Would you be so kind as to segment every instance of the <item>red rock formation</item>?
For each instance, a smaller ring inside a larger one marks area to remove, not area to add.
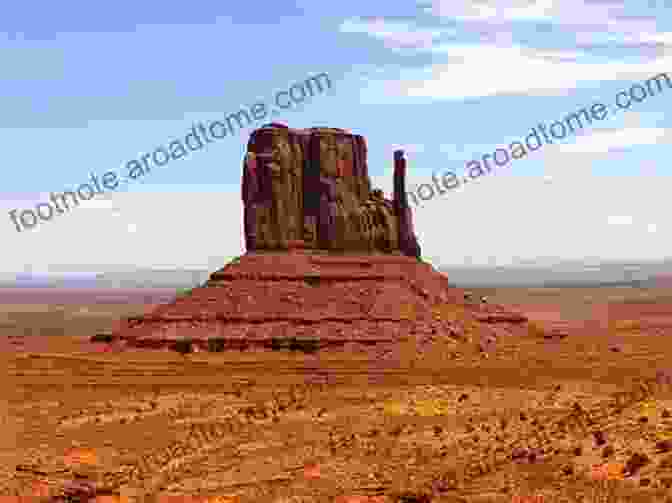
[[[291,129],[281,124],[271,123],[253,132],[249,141],[243,169],[242,196],[244,207],[244,228],[247,251],[303,249],[317,249],[347,252],[363,252],[380,251],[386,253],[400,252],[406,256],[420,257],[420,249],[413,231],[411,210],[406,200],[405,183],[406,166],[402,150],[395,153],[395,202],[386,200],[380,191],[371,189],[367,165],[367,150],[364,138],[341,129],[329,128]]]
[[[394,151],[394,201],[395,211],[399,221],[399,245],[401,250],[405,255],[419,257],[421,256],[421,251],[414,232],[411,211],[407,198],[405,178],[406,174],[406,159],[403,150]]]
[[[242,193],[247,254],[211,275],[208,283],[144,315],[122,320],[113,334],[137,347],[163,347],[175,344],[185,353],[191,348],[181,340],[190,338],[195,348],[216,350],[274,346],[281,340],[309,338],[319,347],[352,343],[394,343],[404,336],[418,334],[431,340],[435,337],[461,338],[458,325],[437,315],[437,306],[463,304],[463,292],[449,286],[446,277],[418,259],[420,251],[413,229],[412,218],[405,191],[406,165],[402,150],[395,152],[394,201],[386,200],[380,190],[371,190],[366,161],[366,145],[363,138],[338,129],[316,128],[296,131],[280,124],[270,124],[253,132],[249,142],[242,180]],[[486,314],[486,308],[498,310],[481,324],[521,322],[494,306],[478,306],[479,314]]]
[[[373,343],[397,341],[402,334],[431,329],[447,333],[452,327],[435,319],[431,307],[441,303],[458,301],[460,295],[448,288],[445,277],[433,270],[431,266],[401,255],[336,256],[311,252],[301,253],[264,252],[246,254],[237,261],[214,273],[203,287],[193,289],[190,295],[178,298],[172,303],[159,306],[149,314],[124,320],[115,332],[137,346],[162,347],[185,338],[191,338],[197,346],[207,350],[208,339],[221,338],[224,349],[259,346],[271,347],[274,338],[309,338],[319,340],[320,346],[341,345],[347,342]],[[413,313],[412,320],[404,311]]]

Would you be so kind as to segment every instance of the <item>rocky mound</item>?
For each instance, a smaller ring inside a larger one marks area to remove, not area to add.
[[[147,315],[123,320],[115,335],[134,346],[159,348],[174,346],[182,340],[190,339],[195,349],[214,351],[230,349],[276,348],[290,342],[316,349],[353,343],[368,345],[396,342],[406,335],[431,335],[462,338],[465,331],[452,319],[441,315],[441,308],[463,306],[471,323],[485,327],[494,323],[516,325],[527,321],[523,316],[503,311],[499,306],[465,304],[463,291],[448,286],[446,277],[427,264],[405,256],[366,255],[333,256],[310,253],[250,253],[211,275],[207,283],[169,304],[161,305]]]
[[[126,320],[118,333],[136,345],[161,347],[189,337],[197,347],[208,349],[208,339],[216,339],[223,349],[239,349],[252,346],[272,347],[280,340],[308,340],[323,347],[331,344],[393,342],[403,333],[418,331],[434,321],[431,307],[439,303],[458,301],[459,293],[447,286],[445,277],[433,270],[431,266],[405,256],[334,256],[303,253],[252,253],[214,273],[203,287],[193,289],[190,294],[176,299],[173,303],[160,306],[148,315]]]

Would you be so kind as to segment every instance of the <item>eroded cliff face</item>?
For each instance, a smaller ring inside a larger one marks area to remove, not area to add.
[[[364,138],[339,129],[318,128],[295,130],[279,124],[271,124],[252,132],[243,166],[242,195],[244,206],[244,228],[247,253],[238,260],[213,273],[207,283],[143,316],[123,320],[115,330],[116,337],[139,347],[164,347],[187,338],[205,348],[215,340],[225,348],[272,347],[274,341],[308,338],[321,348],[353,343],[370,344],[395,344],[407,334],[453,333],[452,324],[437,319],[436,306],[460,302],[460,293],[448,285],[445,277],[429,265],[418,261],[420,249],[413,231],[411,210],[406,199],[405,183],[406,163],[402,150],[394,153],[394,200],[385,199],[381,190],[372,190],[366,161],[367,151]]]
[[[252,132],[243,166],[242,195],[244,207],[246,251],[285,250],[300,248],[365,253],[376,252],[391,253],[400,252],[406,256],[420,257],[420,248],[413,230],[411,210],[406,201],[405,184],[406,162],[402,151],[395,152],[394,182],[395,186],[394,201],[386,200],[381,190],[372,190],[368,174],[366,142],[364,138],[341,129],[327,128],[291,129],[283,125],[272,123]]]

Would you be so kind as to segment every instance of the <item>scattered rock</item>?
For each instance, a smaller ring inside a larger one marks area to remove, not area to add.
[[[482,322],[491,324],[498,323],[509,323],[518,324],[523,323],[528,321],[527,317],[521,314],[517,313],[501,312],[491,313],[484,315],[477,316],[477,320]]]
[[[615,453],[615,450],[613,446],[609,445],[608,445],[603,449],[602,453],[602,457],[605,458],[607,458],[611,456]]]
[[[665,457],[659,462],[658,467],[662,469],[668,469],[672,468],[672,455],[669,455]]]
[[[664,478],[660,478],[659,481],[662,487],[667,488],[672,488],[672,477],[662,477]]]
[[[634,453],[626,463],[625,467],[625,471],[629,476],[636,475],[639,470],[650,462],[650,459],[644,454],[638,453]]]
[[[527,459],[529,463],[534,463],[537,461],[541,461],[543,456],[543,451],[540,449],[532,449],[528,452]]]
[[[672,373],[668,370],[660,370],[656,372],[655,380],[657,384],[664,385],[672,385]]]
[[[574,469],[572,465],[566,465],[562,467],[561,471],[563,475],[568,476],[573,475],[574,473]]]
[[[404,427],[403,425],[399,425],[390,431],[391,435],[398,437],[399,436],[403,433],[404,429]]]
[[[86,501],[96,496],[96,491],[95,484],[91,481],[85,481],[72,481],[67,483],[62,489],[62,496],[66,498],[66,501]]]
[[[511,453],[511,459],[514,460],[526,458],[530,453],[527,449],[518,447],[519,448],[514,448],[512,452]]]
[[[445,492],[452,491],[459,488],[459,479],[457,473],[454,469],[450,469],[442,474],[439,478],[434,480],[432,484],[433,489],[439,492]]]
[[[432,495],[426,492],[417,492],[405,491],[405,492],[394,494],[392,499],[396,503],[432,503]]]
[[[313,462],[309,462],[304,465],[304,477],[307,479],[317,479],[321,478],[321,472],[319,464]]]
[[[667,409],[663,409],[662,414],[661,412],[661,417],[664,418],[670,418],[672,415],[672,413]]]
[[[656,450],[660,453],[664,453],[672,451],[672,440],[666,439],[667,440],[658,441],[656,444]]]
[[[592,433],[595,441],[596,446],[601,446],[605,444],[606,443],[606,439],[604,433],[600,430],[598,430]]]

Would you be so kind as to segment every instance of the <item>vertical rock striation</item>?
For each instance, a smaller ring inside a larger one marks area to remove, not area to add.
[[[413,229],[411,209],[406,201],[405,184],[406,166],[402,151],[395,152],[395,201],[386,200],[380,190],[372,190],[368,174],[366,141],[362,136],[352,134],[342,129],[328,128],[291,129],[282,124],[270,123],[253,132],[249,141],[243,169],[242,196],[244,207],[244,228],[247,251],[284,250],[299,248],[340,252],[365,252],[399,253],[419,259],[420,251]]]

